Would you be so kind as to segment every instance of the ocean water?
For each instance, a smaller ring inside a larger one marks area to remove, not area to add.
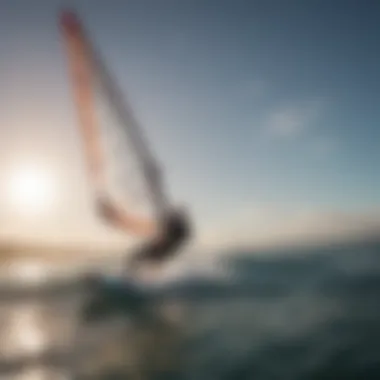
[[[87,339],[93,349],[103,347],[97,357],[93,352],[87,358],[87,366],[93,367],[86,378],[97,379],[233,379],[280,380],[315,379],[380,379],[380,243],[367,242],[354,244],[263,253],[243,252],[231,252],[222,263],[227,275],[216,278],[195,275],[166,285],[153,294],[150,311],[136,312],[142,306],[138,299],[128,303],[120,295],[114,299],[112,313],[96,322],[77,319],[83,303],[90,295],[73,287],[64,291],[52,290],[41,295],[30,292],[28,300],[1,293],[0,329],[0,379],[68,379],[73,368],[84,366],[81,355],[75,355],[75,362],[66,353]],[[28,360],[32,352],[47,352],[51,354],[45,361]],[[150,312],[158,314],[159,308],[161,317],[165,311],[173,319],[144,318]],[[100,370],[97,366],[107,355],[114,357],[112,362]],[[96,334],[98,340],[91,341]],[[121,367],[130,369],[122,372]],[[134,319],[127,315],[134,314]]]

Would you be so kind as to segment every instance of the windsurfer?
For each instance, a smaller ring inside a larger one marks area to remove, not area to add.
[[[161,232],[137,251],[132,257],[131,262],[132,265],[142,263],[159,264],[172,257],[178,254],[181,247],[189,238],[191,233],[188,215],[182,210],[174,209],[169,212],[163,221],[163,226]]]
[[[135,267],[140,264],[159,264],[179,253],[179,249],[189,238],[191,234],[189,219],[187,213],[181,209],[171,209],[165,216],[162,221],[162,226],[152,239],[134,252],[129,260],[129,266]],[[99,209],[101,216],[124,231],[129,232],[131,228],[131,219],[121,214],[120,210],[116,209],[112,203],[108,201],[106,197],[102,197],[98,202]]]

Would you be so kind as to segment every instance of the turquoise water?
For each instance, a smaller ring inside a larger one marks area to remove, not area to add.
[[[312,251],[293,253],[288,256],[268,258],[254,258],[249,254],[231,261],[231,266],[235,268],[236,275],[225,287],[208,285],[203,292],[197,284],[198,299],[195,303],[194,324],[196,332],[189,353],[189,365],[186,378],[207,379],[342,379],[380,379],[380,373],[380,252],[380,246],[376,244],[360,244],[362,245],[317,249]]]
[[[156,352],[166,353],[173,358],[171,365],[178,364],[172,373],[153,370],[143,378],[188,379],[279,379],[283,380],[312,379],[380,379],[380,245],[376,243],[357,244],[255,255],[251,252],[233,252],[224,263],[229,275],[222,279],[193,277],[170,284],[158,292],[156,310],[165,304],[178,305],[182,312],[180,319],[165,325],[150,320],[126,322],[126,309],[140,307],[115,296],[112,314],[94,328],[82,323],[83,331],[90,335],[102,331],[109,338],[113,327],[124,351],[126,346],[141,357],[134,359],[136,368],[153,361],[140,346],[141,338],[131,339],[122,333],[125,324],[134,331],[156,330],[146,344]],[[72,326],[84,301],[90,294],[70,291],[65,295],[52,292],[49,299],[43,297],[1,309],[1,323],[0,333],[3,344],[0,353],[4,359],[17,354],[17,347],[6,348],[6,333],[11,331],[24,341],[24,349],[36,350],[55,341],[55,348],[66,349],[76,334]],[[34,364],[34,374],[25,368],[23,379],[58,379],[57,360],[51,358],[52,368],[48,371],[45,364]],[[39,324],[39,333],[32,333],[22,326],[33,320]],[[117,379],[116,372],[110,366],[99,378]],[[2,360],[0,370],[10,370],[9,361]],[[16,379],[15,375],[9,372],[6,379]],[[167,343],[173,336],[176,343]],[[97,293],[98,300],[106,295]],[[63,369],[60,375],[68,377]],[[91,378],[97,378],[94,372]]]

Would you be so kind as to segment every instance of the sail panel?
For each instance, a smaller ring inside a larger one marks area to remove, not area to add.
[[[166,202],[157,164],[143,139],[139,125],[116,83],[112,78],[99,54],[91,43],[78,18],[75,14],[69,11],[64,11],[61,16],[61,25],[63,29],[66,45],[80,129],[83,139],[90,179],[94,189],[95,201],[101,216],[108,224],[122,229],[125,233],[151,235],[157,233],[162,215]]]

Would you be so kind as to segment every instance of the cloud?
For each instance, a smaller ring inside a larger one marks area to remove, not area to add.
[[[297,104],[290,104],[276,108],[268,116],[266,124],[266,128],[272,136],[280,138],[287,138],[296,137],[300,135],[308,129],[319,115],[321,106],[319,101],[308,101]]]
[[[301,244],[316,244],[365,236],[370,233],[380,232],[380,210],[369,212],[350,212],[338,210],[307,209],[300,207],[293,209],[272,204],[262,205],[249,205],[239,212],[227,219],[225,223],[222,223],[210,230],[203,237],[203,245],[215,249],[243,247],[252,248],[267,248]]]

